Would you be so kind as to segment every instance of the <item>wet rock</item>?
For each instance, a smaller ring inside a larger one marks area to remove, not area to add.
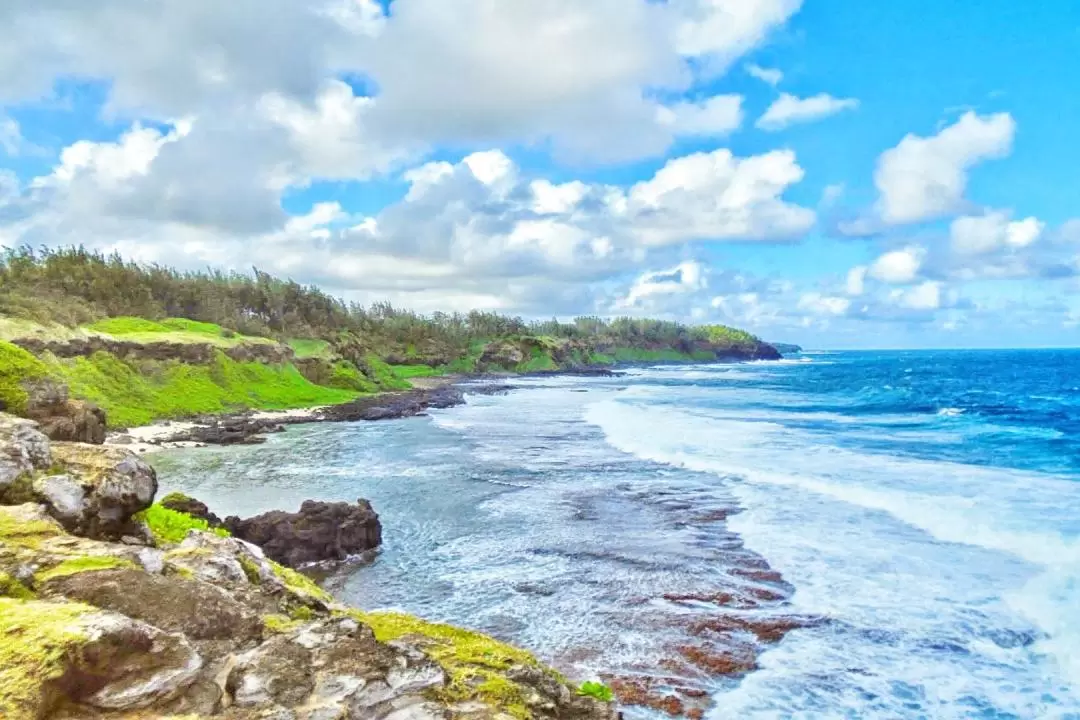
[[[321,409],[318,413],[320,419],[331,421],[373,421],[404,418],[421,414],[430,408],[442,409],[464,404],[464,396],[458,388],[448,385],[432,389],[420,389],[397,393],[386,393],[358,399],[352,402]]]
[[[246,519],[230,517],[225,520],[225,525],[234,536],[257,545],[271,558],[283,564],[293,567],[325,561],[341,561],[376,547],[381,543],[381,522],[368,501],[361,499],[354,504],[305,501],[297,513],[274,511]]]

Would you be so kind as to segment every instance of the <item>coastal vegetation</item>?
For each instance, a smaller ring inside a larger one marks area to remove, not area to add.
[[[0,407],[21,414],[26,410],[32,385],[42,379],[65,386],[73,398],[100,406],[110,427],[129,427],[163,419],[227,413],[246,409],[277,410],[345,403],[368,394],[409,389],[416,379],[456,374],[535,373],[598,368],[631,363],[692,362],[777,356],[774,349],[746,331],[719,325],[691,326],[669,321],[624,317],[534,321],[487,312],[420,314],[381,303],[366,307],[338,299],[317,288],[263,273],[185,272],[157,265],[144,265],[78,248],[35,250],[23,247],[0,252]]]

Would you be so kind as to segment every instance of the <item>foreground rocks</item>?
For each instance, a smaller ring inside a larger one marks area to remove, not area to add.
[[[132,514],[157,487],[139,459],[116,450],[51,443],[33,423],[0,414],[0,473],[6,493],[0,500],[0,716],[8,720],[35,720],[197,718],[308,720],[548,719],[615,720],[613,706],[576,693],[562,678],[525,652],[478,634],[394,613],[361,613],[339,604],[307,578],[274,562],[256,545],[221,533],[192,529],[178,543],[163,543],[159,529],[113,540],[102,529],[111,525],[142,526],[141,516]],[[261,521],[252,527],[284,527],[300,538],[304,528],[354,523],[350,531],[325,542],[340,550],[377,532],[377,518],[369,506],[315,504],[274,524]],[[66,477],[82,491],[86,513],[72,513],[74,492],[40,492],[38,479]],[[61,524],[68,515],[82,520]]]
[[[381,526],[378,516],[368,501],[361,499],[354,503],[305,501],[297,513],[274,511],[246,519],[235,517],[226,518],[224,525],[234,536],[257,545],[271,558],[278,562],[295,568],[308,564],[329,561],[342,561],[381,545]]]

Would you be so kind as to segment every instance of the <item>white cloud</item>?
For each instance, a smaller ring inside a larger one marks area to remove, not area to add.
[[[694,239],[726,239],[773,240],[799,236],[812,226],[816,218],[814,211],[783,201],[782,195],[788,187],[800,181],[804,174],[792,151],[776,151],[746,158],[737,158],[729,150],[720,149],[710,153],[698,153],[668,161],[652,179],[636,184],[628,193],[628,209],[634,220],[635,232],[644,244],[657,245],[688,241]]]
[[[921,248],[913,246],[885,253],[876,260],[870,267],[868,273],[872,278],[891,284],[900,284],[909,283],[915,280],[921,267],[925,251]]]
[[[844,315],[851,306],[851,300],[845,297],[824,295],[816,292],[802,294],[798,302],[798,308],[815,315],[836,316]]]
[[[1025,248],[1038,240],[1045,230],[1045,224],[1033,216],[1019,221],[1010,221],[1007,212],[989,212],[981,216],[966,216],[955,219],[950,226],[950,240],[952,249],[957,253],[963,255],[975,255],[988,253],[1004,249],[1014,249]]]
[[[867,266],[857,266],[850,269],[846,276],[845,289],[848,295],[855,296],[859,296],[863,294],[865,290],[865,281],[868,270]]]
[[[643,301],[658,295],[671,295],[691,293],[707,287],[703,266],[696,261],[686,261],[669,269],[645,273],[638,277],[625,297],[617,299],[615,308],[627,308],[639,306]]]
[[[438,144],[491,146],[506,143],[545,143],[563,159],[581,163],[655,156],[667,150],[676,132],[719,134],[733,127],[730,99],[677,108],[675,127],[657,122],[656,91],[676,97],[688,88],[697,69],[719,69],[756,46],[800,8],[800,0],[597,0],[586,3],[558,0],[517,3],[396,0],[388,17],[374,0],[236,0],[232,2],[134,3],[124,0],[99,0],[92,2],[0,3],[0,101],[34,101],[48,96],[56,79],[68,77],[100,81],[109,87],[108,111],[158,120],[187,116],[230,118],[238,139],[252,109],[259,106],[295,132],[298,152],[330,178],[351,167],[379,170]],[[361,78],[377,97],[360,98],[340,87],[340,77]],[[247,152],[258,152],[256,132]]]
[[[0,113],[0,151],[10,156],[16,156],[20,154],[25,143],[20,127],[16,120]]]
[[[983,160],[1003,157],[1010,152],[1016,124],[1008,113],[980,116],[968,111],[956,122],[927,139],[909,133],[897,146],[886,151],[880,156],[874,178],[880,194],[879,211],[885,221],[891,223],[907,223],[930,219],[956,211],[960,207],[967,184],[967,171]]]
[[[715,136],[727,134],[739,128],[743,119],[742,103],[744,99],[739,95],[718,95],[699,102],[683,102],[658,108],[657,117],[660,124],[671,128],[676,135],[693,136]]]
[[[935,281],[926,281],[911,288],[894,290],[890,297],[901,307],[919,311],[936,310],[942,306],[942,283]]]
[[[668,4],[682,18],[677,31],[677,47],[681,53],[688,56],[709,58],[715,68],[724,68],[740,55],[761,43],[770,31],[781,25],[799,10],[803,0],[669,0]]]
[[[216,147],[229,153],[223,142],[201,139],[202,119],[165,133],[136,125],[114,143],[77,143],[65,150],[55,170],[23,190],[13,187],[0,218],[0,236],[17,244],[80,244],[107,251],[118,250],[141,260],[198,268],[210,264],[236,268],[257,266],[350,293],[380,294],[415,305],[433,300],[437,290],[507,309],[544,308],[564,301],[576,311],[589,311],[596,302],[594,283],[633,271],[652,258],[671,257],[670,247],[696,241],[781,240],[796,236],[813,222],[814,212],[783,201],[783,191],[803,175],[791,152],[739,158],[724,150],[672,159],[651,178],[626,188],[573,181],[556,184],[544,179],[526,177],[505,153],[495,150],[472,153],[456,163],[430,162],[402,173],[409,186],[404,198],[369,217],[350,217],[335,203],[322,203],[298,218],[280,210],[281,183],[292,176],[275,162],[265,165],[261,182],[229,176],[200,178],[194,172],[204,152]],[[644,284],[632,296],[632,302],[663,292]],[[692,285],[702,276],[684,265],[681,280]],[[269,134],[268,141],[291,135]]]
[[[809,122],[827,117],[844,110],[858,108],[858,100],[850,98],[842,99],[823,93],[808,98],[800,98],[784,92],[767,109],[756,123],[756,127],[769,131],[780,130],[794,124]]]
[[[746,72],[753,77],[775,87],[782,81],[784,74],[779,69],[765,68],[753,63],[748,63],[745,67]]]

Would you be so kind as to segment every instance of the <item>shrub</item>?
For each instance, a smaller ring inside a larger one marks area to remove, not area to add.
[[[578,695],[591,697],[604,702],[610,702],[614,699],[614,694],[611,688],[600,682],[590,681],[586,681],[581,684],[577,691]]]

